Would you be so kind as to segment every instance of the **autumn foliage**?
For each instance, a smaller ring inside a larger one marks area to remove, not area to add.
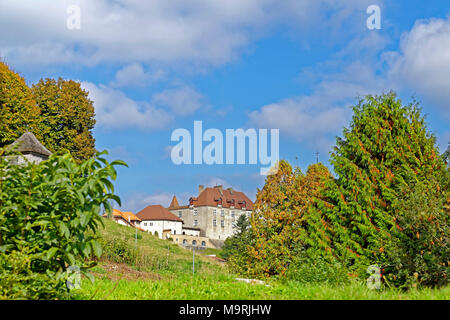
[[[70,151],[75,160],[79,163],[94,156],[95,152],[95,140],[92,135],[92,130],[95,124],[93,103],[88,97],[88,93],[81,88],[79,83],[71,80],[57,79],[59,80],[49,79],[41,80],[31,88],[27,86],[24,79],[12,70],[5,64],[0,61],[0,148],[12,143],[25,132],[30,131],[43,143],[46,148],[53,152],[65,150]]]
[[[254,273],[266,275],[285,274],[289,266],[296,258],[303,247],[308,245],[310,228],[309,227],[310,217],[308,212],[309,208],[320,195],[325,181],[331,178],[331,175],[326,167],[321,164],[310,165],[305,175],[297,167],[294,171],[287,161],[280,161],[277,173],[268,177],[262,190],[258,192],[251,221],[255,244],[250,248],[250,253],[254,260]]]
[[[304,175],[297,168],[294,172],[286,161],[281,161],[278,173],[267,178],[264,187],[258,192],[251,224],[255,243],[250,249],[252,267],[255,275],[260,276],[285,275],[295,260],[300,256],[319,260],[323,263],[343,265],[351,276],[367,277],[366,270],[371,265],[378,265],[383,271],[383,280],[386,284],[400,286],[412,284],[439,285],[447,283],[449,243],[449,188],[450,174],[443,157],[439,155],[435,137],[429,132],[417,102],[405,105],[392,93],[362,98],[353,109],[353,117],[348,128],[344,128],[342,137],[338,137],[330,160],[335,176],[333,177],[323,165],[318,164],[311,166]]]

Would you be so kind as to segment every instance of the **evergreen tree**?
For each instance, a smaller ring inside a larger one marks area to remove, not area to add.
[[[228,263],[232,270],[241,273],[246,273],[249,263],[250,258],[248,254],[248,249],[252,244],[252,233],[251,233],[249,220],[247,219],[246,215],[241,215],[237,220],[235,226],[235,232],[232,236],[227,238],[225,241],[220,255],[223,259],[228,260]]]
[[[437,151],[435,137],[428,132],[417,102],[404,106],[393,92],[377,96],[368,96],[363,99],[353,108],[354,114],[349,128],[344,128],[343,137],[337,139],[337,144],[331,156],[331,162],[337,175],[336,181],[328,184],[323,200],[318,203],[315,211],[317,219],[321,219],[331,228],[323,230],[329,239],[324,245],[333,257],[337,257],[354,267],[361,267],[360,272],[375,262],[384,263],[383,244],[393,237],[398,237],[403,230],[395,215],[403,215],[399,208],[399,192],[413,181],[439,181],[446,172],[445,165]]]

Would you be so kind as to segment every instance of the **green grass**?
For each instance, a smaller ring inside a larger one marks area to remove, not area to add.
[[[133,300],[137,299],[194,300],[246,300],[250,299],[275,300],[331,299],[402,300],[410,299],[433,300],[448,300],[450,296],[450,287],[439,289],[427,289],[411,290],[407,292],[393,289],[371,290],[366,287],[365,283],[355,282],[346,285],[312,284],[308,285],[292,281],[271,280],[265,285],[244,283],[236,281],[236,275],[230,274],[224,266],[200,254],[196,254],[195,275],[192,274],[192,252],[184,249],[170,242],[161,240],[149,234],[141,233],[142,238],[138,240],[138,248],[137,253],[127,264],[107,259],[100,261],[98,266],[92,270],[95,275],[95,281],[93,285],[88,279],[83,279],[81,289],[74,292],[74,299],[108,299]],[[106,241],[121,239],[133,248],[135,244],[133,237],[134,230],[117,224],[109,220],[105,221],[106,229],[102,231],[102,238]]]

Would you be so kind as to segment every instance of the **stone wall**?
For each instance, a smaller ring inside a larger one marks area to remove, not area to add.
[[[183,219],[185,227],[201,228],[200,236],[207,237],[211,239],[223,241],[234,234],[235,228],[235,224],[240,215],[246,214],[250,215],[251,211],[232,208],[213,207],[207,206],[200,206],[202,207],[197,207],[177,209],[171,209],[170,211],[177,216]]]

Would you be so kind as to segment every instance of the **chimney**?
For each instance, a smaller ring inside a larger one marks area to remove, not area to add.
[[[219,191],[222,196],[223,194],[223,186],[221,185],[216,185],[215,188],[217,188]]]
[[[198,196],[200,196],[200,195],[203,191],[204,190],[204,186],[203,185],[199,185],[198,192]]]
[[[230,187],[226,189],[231,193],[229,194],[233,194],[233,190],[232,187]]]

